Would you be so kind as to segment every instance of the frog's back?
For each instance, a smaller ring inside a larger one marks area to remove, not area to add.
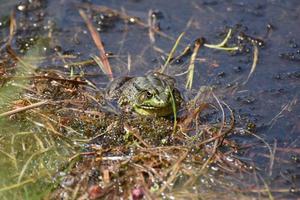
[[[125,83],[126,83],[133,78],[131,77],[120,77],[116,79],[115,79],[111,82],[108,85],[105,90],[106,98],[111,99],[119,98],[122,93],[122,91],[124,88]]]

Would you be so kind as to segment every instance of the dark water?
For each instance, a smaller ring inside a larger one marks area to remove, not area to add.
[[[202,85],[216,85],[218,89],[217,95],[230,105],[235,111],[238,123],[243,127],[252,122],[256,125],[256,133],[268,143],[272,148],[277,147],[275,154],[276,158],[271,175],[269,171],[270,163],[266,146],[255,138],[249,137],[241,139],[241,143],[253,143],[257,144],[242,155],[257,164],[261,170],[260,174],[268,179],[273,187],[283,187],[288,190],[294,188],[299,190],[300,162],[300,108],[299,104],[300,86],[300,2],[296,0],[224,0],[220,1],[212,0],[154,0],[150,1],[142,0],[98,0],[92,1],[54,0],[52,1],[42,1],[44,16],[41,21],[35,21],[36,14],[25,14],[17,10],[16,16],[29,21],[32,16],[31,23],[52,26],[51,33],[56,40],[54,46],[62,48],[61,52],[79,55],[78,61],[88,59],[93,55],[97,55],[98,51],[91,38],[85,24],[78,13],[78,8],[84,4],[94,4],[108,7],[138,18],[147,23],[149,10],[154,12],[161,31],[174,39],[171,40],[156,34],[154,43],[150,42],[148,29],[139,25],[124,23],[124,20],[115,18],[94,19],[95,26],[99,29],[106,50],[116,56],[109,59],[115,76],[130,75],[140,75],[160,67],[164,62],[166,55],[154,49],[159,47],[165,53],[169,52],[179,34],[184,31],[185,35],[178,48],[178,52],[182,51],[185,46],[200,37],[204,37],[208,43],[217,43],[222,41],[229,27],[243,31],[248,35],[262,39],[265,43],[264,47],[259,48],[259,61],[254,73],[245,85],[240,84],[246,80],[250,70],[253,56],[251,48],[249,53],[232,54],[227,52],[205,48],[201,49],[197,58],[201,58],[196,62],[193,87],[195,91]],[[100,87],[105,87],[108,80],[103,74],[98,67],[87,67],[82,69],[90,79]],[[187,70],[189,58],[180,63],[171,67],[169,74],[175,76]],[[19,3],[11,1],[1,1],[1,16],[7,16],[9,10]],[[25,31],[18,34],[23,36],[37,34],[49,34],[50,30],[39,31]],[[186,75],[177,76],[179,85],[185,85]],[[53,68],[54,65],[58,66],[62,63],[58,61],[54,64],[44,64],[44,68]],[[131,57],[130,70],[128,70],[128,57]],[[296,199],[296,194],[288,197]],[[2,28],[2,35],[6,32]]]

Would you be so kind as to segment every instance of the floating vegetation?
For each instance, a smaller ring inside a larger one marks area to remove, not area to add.
[[[186,109],[195,114],[187,114],[181,117],[178,122],[163,118],[147,118],[124,113],[120,116],[105,111],[106,104],[100,93],[89,89],[89,85],[79,85],[80,81],[85,82],[77,78],[77,82],[68,82],[68,78],[63,79],[58,73],[47,77],[60,84],[38,78],[46,75],[40,74],[35,78],[31,78],[34,84],[31,90],[28,101],[39,99],[39,102],[21,110],[13,111],[8,114],[28,122],[36,131],[21,136],[27,140],[33,137],[38,150],[31,154],[27,154],[23,164],[16,179],[16,183],[1,188],[5,192],[23,185],[42,180],[46,177],[54,177],[58,186],[48,198],[53,199],[61,198],[62,194],[65,198],[104,197],[108,199],[119,196],[130,199],[139,190],[141,196],[156,198],[164,194],[168,197],[175,195],[171,191],[183,189],[183,192],[197,186],[198,195],[205,192],[204,188],[209,188],[209,183],[202,185],[199,181],[209,182],[212,178],[208,173],[214,168],[230,173],[241,170],[247,172],[249,166],[237,159],[232,162],[226,158],[233,153],[237,147],[233,142],[227,139],[228,135],[234,128],[234,117],[231,110],[223,110],[221,101],[217,100],[222,109],[221,123],[195,125],[200,123],[200,114],[205,110],[200,99],[194,99],[192,105]],[[54,168],[46,170],[44,161],[52,160],[53,164],[61,160],[66,166],[63,174],[55,176]],[[65,93],[59,100],[54,100],[59,93],[47,94],[49,87],[53,91]],[[219,179],[218,188],[222,187],[226,188],[226,183]],[[53,99],[49,105],[41,99],[46,95],[48,100]],[[36,134],[42,134],[42,132],[48,136],[41,138]],[[227,143],[225,152],[219,148]],[[95,104],[95,98],[101,98],[96,100],[99,104]],[[62,79],[54,79],[58,75]],[[32,171],[32,166],[38,170]],[[13,159],[16,164],[20,161]],[[76,92],[71,92],[74,88]],[[14,144],[14,148],[18,147]]]

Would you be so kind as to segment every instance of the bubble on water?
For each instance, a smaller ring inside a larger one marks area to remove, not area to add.
[[[130,23],[136,23],[136,18],[132,17],[130,17],[129,20]]]
[[[211,169],[215,171],[218,171],[219,169],[219,167],[215,166],[211,166]]]
[[[17,8],[19,11],[24,11],[26,8],[26,6],[21,4],[22,5],[18,5]]]
[[[226,158],[227,161],[231,162],[235,161],[234,160],[232,157],[228,156]]]
[[[290,191],[292,193],[296,192],[296,190],[293,186],[292,188],[291,186]]]

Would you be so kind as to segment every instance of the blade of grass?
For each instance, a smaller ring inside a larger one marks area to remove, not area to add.
[[[216,47],[218,46],[212,47],[210,44],[210,47],[209,47],[206,45],[203,46],[214,49],[220,50],[231,51],[235,51],[239,49],[239,47]]]
[[[259,54],[258,50],[258,46],[254,43],[253,44],[254,49],[253,54],[253,62],[251,68],[250,73],[249,73],[247,78],[245,82],[244,80],[243,86],[244,85],[247,83],[254,72],[256,68],[258,60],[258,54]]]
[[[169,91],[170,91],[171,99],[173,114],[174,119],[173,130],[173,134],[177,133],[176,132],[177,122],[177,110],[176,101],[173,94],[171,89],[169,85],[168,87]]]
[[[6,187],[0,188],[0,192],[4,192],[5,191],[14,189],[20,187],[29,183],[34,183],[35,181],[35,180],[31,178],[32,179],[30,179],[20,182],[16,184],[11,185]]]
[[[193,52],[191,56],[190,62],[188,70],[187,80],[186,84],[186,88],[190,90],[192,87],[194,72],[195,64],[195,60],[200,48],[203,44],[204,39],[197,39],[195,43],[195,46]]]
[[[8,153],[0,149],[0,153],[4,154],[4,155],[9,158],[14,162],[12,163],[16,163],[16,159],[15,156]]]
[[[107,71],[102,61],[99,57],[95,55],[91,55],[92,58],[96,63],[104,74],[109,76],[109,74],[107,74]]]
[[[14,36],[15,32],[15,31],[17,27],[15,16],[15,11],[12,11],[10,15],[10,23],[9,32],[8,45],[10,45]]]
[[[154,44],[155,42],[155,32],[152,30],[155,30],[155,25],[156,21],[155,23],[156,18],[154,16],[154,18],[152,17],[153,11],[151,10],[149,10],[148,15],[148,23],[149,29],[148,34],[150,42]]]
[[[180,42],[180,41],[184,35],[186,33],[184,32],[180,34],[175,43],[172,49],[171,48],[171,52],[170,52],[168,57],[164,65],[160,71],[160,73],[164,73],[166,69],[169,64],[171,59],[173,58],[173,54],[174,54]]]
[[[218,44],[204,44],[204,46],[209,48],[223,50],[232,51],[237,50],[240,48],[236,46],[237,47],[225,47],[225,46],[227,43],[231,35],[232,31],[230,28],[226,36],[223,41]]]
[[[51,149],[53,148],[50,147],[41,151],[36,152],[31,155],[26,162],[23,167],[18,178],[17,183],[20,184],[25,172],[28,167],[30,163],[34,157],[44,153],[50,150]]]
[[[131,56],[132,55],[128,54],[127,59],[127,68],[128,72],[131,72],[131,64],[132,66],[131,62],[132,64]]]
[[[270,188],[266,182],[263,178],[263,176],[262,178],[259,174],[258,178],[259,177],[263,183],[267,193],[270,200],[274,200],[274,198],[270,189]]]
[[[270,154],[270,158],[269,171],[269,175],[271,178],[272,174],[272,173],[274,165],[275,155],[277,147],[277,141],[276,138],[274,142],[272,154]]]

